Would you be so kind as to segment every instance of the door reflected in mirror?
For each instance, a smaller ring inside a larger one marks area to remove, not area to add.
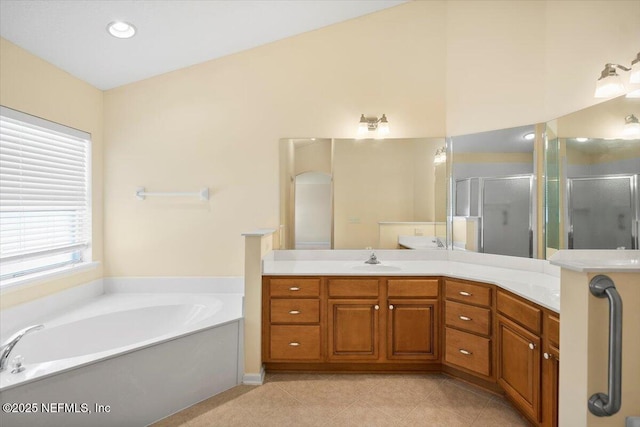
[[[547,205],[547,250],[549,254],[559,249],[638,249],[638,223],[640,219],[640,204],[638,193],[640,166],[640,136],[633,126],[627,126],[629,116],[637,117],[640,113],[640,99],[628,98],[623,96],[568,115],[547,123],[546,134],[545,166],[547,173],[546,191]]]
[[[536,197],[534,157],[536,141],[536,127],[532,125],[460,136],[451,137],[453,194],[452,201],[452,235],[453,249],[522,257],[535,257],[537,244],[536,227]]]
[[[395,249],[446,249],[446,199],[448,180],[445,143],[445,138],[374,139],[331,139],[308,138],[304,139],[282,139],[280,143],[281,209],[281,247],[288,249],[357,249],[372,248]]]

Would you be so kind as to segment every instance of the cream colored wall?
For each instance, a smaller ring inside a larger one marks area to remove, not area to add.
[[[414,221],[414,202],[415,198],[414,183],[416,178],[414,174],[415,140],[397,140],[336,140],[334,147],[334,248],[339,249],[363,249],[367,247],[379,247],[379,221],[407,222]],[[429,179],[432,187],[434,181],[432,173],[421,178]],[[428,162],[424,159],[423,164]]]
[[[637,362],[640,351],[640,342],[637,337],[640,332],[640,310],[636,310],[640,303],[640,273],[606,273],[614,282],[623,302],[622,373],[622,405],[618,414],[610,417],[596,417],[587,410],[587,402],[590,396],[597,392],[608,393],[607,377],[608,355],[608,320],[609,310],[607,300],[594,297],[589,292],[588,283],[595,274],[578,273],[562,269],[561,299],[562,303],[560,339],[562,343],[560,362],[560,402],[559,425],[592,427],[617,426],[623,425],[626,416],[638,416],[640,405],[640,366]]]
[[[387,114],[391,123],[393,137],[417,137],[425,135],[444,135],[445,70],[433,64],[443,63],[445,57],[444,2],[415,2],[257,48],[105,92],[105,136],[109,146],[105,156],[105,220],[109,231],[105,239],[107,276],[204,275],[242,275],[242,230],[278,224],[278,139],[289,136],[316,136],[355,137],[358,114]],[[153,200],[136,201],[132,193],[139,184],[153,191],[176,190],[183,191],[204,186],[212,188],[211,202],[205,205]]]
[[[447,77],[446,111],[447,135],[458,135],[543,122],[604,101],[593,97],[594,83],[607,61],[628,65],[637,53],[640,36],[640,2],[635,0],[623,1],[501,1],[467,1],[448,1],[446,19],[447,57],[446,61]]]
[[[308,171],[322,172],[331,175],[332,171],[331,157],[332,151],[332,144],[330,139],[316,140],[312,143],[299,146],[294,145],[295,149],[295,176]]]
[[[90,133],[92,140],[92,239],[92,256],[95,261],[103,262],[103,218],[102,214],[103,200],[103,93],[97,89],[18,47],[5,39],[0,38],[0,104],[4,106]],[[31,285],[3,292],[0,301],[0,308],[6,308],[102,277],[102,264],[93,269],[55,280],[35,282]]]

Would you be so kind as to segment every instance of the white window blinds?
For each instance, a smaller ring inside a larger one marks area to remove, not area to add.
[[[91,261],[85,257],[90,246],[91,224],[89,188],[90,178],[90,135],[86,133],[0,106],[0,279],[7,279],[83,261]]]

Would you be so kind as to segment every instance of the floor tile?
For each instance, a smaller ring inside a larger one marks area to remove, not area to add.
[[[151,427],[264,427],[387,426],[475,426],[525,427],[530,424],[502,397],[461,381],[437,374],[408,375],[404,374],[267,374],[265,383],[261,386],[238,386],[210,398],[156,423]]]

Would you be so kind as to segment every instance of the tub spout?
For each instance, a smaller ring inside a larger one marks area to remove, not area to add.
[[[40,325],[35,325],[25,328],[11,336],[6,342],[0,346],[0,371],[6,370],[6,364],[11,352],[16,344],[27,334],[31,332],[40,330],[44,328],[44,324],[38,324]]]

